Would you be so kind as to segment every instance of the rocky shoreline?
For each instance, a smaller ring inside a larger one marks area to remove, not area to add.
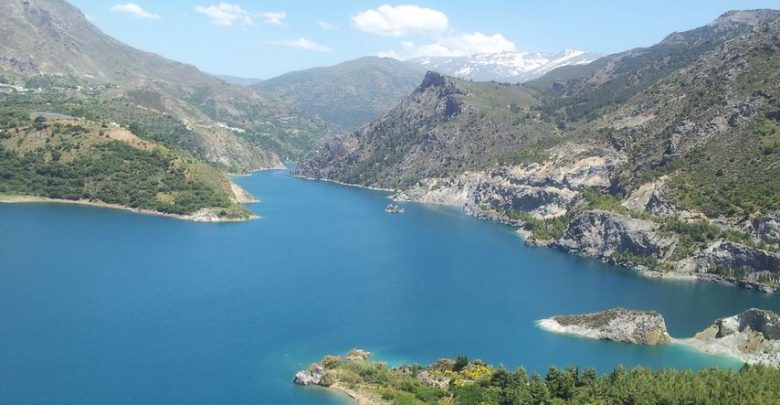
[[[628,268],[648,277],[670,279],[699,280],[752,289],[770,293],[780,293],[780,214],[757,218],[741,224],[709,220],[701,214],[687,211],[676,206],[666,195],[667,178],[663,177],[640,187],[629,195],[619,198],[609,194],[617,169],[626,157],[618,153],[592,155],[591,151],[581,145],[565,144],[551,150],[549,158],[542,162],[499,167],[481,171],[468,171],[454,177],[428,178],[402,190],[391,190],[352,184],[347,185],[390,192],[392,200],[461,207],[466,213],[475,217],[516,227],[527,245],[552,247]],[[344,182],[321,177],[326,174],[300,166],[294,175],[305,179],[327,181],[340,184]],[[705,234],[715,230],[721,235],[701,240],[699,233]],[[744,239],[730,240],[728,235],[737,235]],[[691,244],[692,233],[697,242]]]
[[[760,364],[780,368],[780,315],[770,311],[752,308],[738,314],[716,320],[710,327],[690,338],[673,338],[669,335],[662,315],[653,311],[642,311],[618,308],[600,312],[580,315],[555,316],[537,321],[538,327],[549,332],[567,334],[590,339],[608,340],[625,343],[653,345],[660,344],[682,344],[703,352],[733,357],[748,364]]]

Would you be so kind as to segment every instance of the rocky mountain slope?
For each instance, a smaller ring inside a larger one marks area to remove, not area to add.
[[[252,86],[257,89],[275,95],[300,110],[323,119],[341,129],[347,131],[355,130],[385,113],[402,100],[414,89],[424,74],[423,70],[409,66],[392,58],[364,57],[328,67],[323,67],[288,73]]]
[[[439,73],[467,80],[504,82],[509,83],[520,83],[537,78],[557,68],[565,66],[586,64],[598,59],[601,55],[595,53],[572,49],[568,49],[556,54],[552,54],[533,52],[506,52],[494,54],[478,54],[460,57],[427,57],[415,58],[407,61],[408,64]]]
[[[228,84],[191,66],[168,60],[160,56],[132,48],[104,34],[86,19],[80,11],[63,0],[11,0],[0,3],[0,73],[6,82],[30,88],[66,87],[75,88],[105,86],[105,90],[92,99],[82,100],[83,109],[103,115],[111,110],[111,119],[123,125],[135,124],[140,130],[169,145],[182,147],[211,162],[238,171],[252,170],[280,166],[280,158],[296,157],[308,150],[327,131],[324,123],[312,120],[275,98],[244,87]],[[176,121],[178,135],[172,135],[152,122],[161,120]],[[76,112],[66,106],[57,106],[63,113]]]
[[[579,254],[618,263],[658,276],[695,277],[773,291],[780,288],[780,246],[777,241],[780,161],[780,12],[771,10],[731,11],[704,27],[671,35],[655,46],[604,57],[587,65],[561,68],[525,85],[471,83],[430,72],[413,94],[386,115],[352,135],[325,142],[317,156],[298,165],[297,175],[396,190],[398,199],[457,205],[476,215],[520,226],[529,243],[551,245]]]

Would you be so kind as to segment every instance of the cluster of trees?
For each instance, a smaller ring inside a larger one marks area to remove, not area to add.
[[[626,370],[621,365],[609,373],[599,374],[592,368],[583,370],[573,367],[562,368],[550,367],[545,375],[529,374],[522,368],[512,371],[500,367],[494,368],[478,360],[470,362],[466,356],[459,356],[456,361],[441,360],[428,367],[413,365],[390,368],[381,363],[366,361],[343,361],[339,357],[329,356],[325,367],[329,369],[327,385],[338,382],[348,387],[371,392],[393,404],[413,404],[436,403],[517,405],[524,404],[729,404],[752,403],[759,404],[780,403],[780,370],[762,366],[745,366],[738,370],[711,368],[698,371],[668,369],[654,370],[641,367]],[[446,376],[450,383],[442,385],[426,383],[433,376]],[[418,378],[425,372],[425,378]]]

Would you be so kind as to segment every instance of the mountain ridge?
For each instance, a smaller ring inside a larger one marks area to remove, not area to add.
[[[431,72],[404,102],[357,133],[326,142],[315,157],[299,163],[296,175],[396,190],[395,199],[462,206],[473,215],[518,226],[529,244],[541,244],[627,266],[654,277],[690,277],[770,291],[780,291],[780,226],[780,191],[775,180],[780,174],[780,14],[777,10],[729,12],[709,25],[670,35],[656,45],[606,56],[586,65],[561,67],[534,81],[519,85],[469,82]]]
[[[347,131],[355,130],[389,110],[406,96],[418,83],[424,72],[394,59],[368,56],[343,62],[333,66],[311,68],[287,73],[254,85],[252,87],[275,95],[301,110],[325,120],[342,130]]]

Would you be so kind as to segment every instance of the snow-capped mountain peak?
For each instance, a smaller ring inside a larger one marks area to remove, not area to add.
[[[478,54],[460,57],[424,57],[412,59],[407,62],[423,67],[428,70],[432,70],[457,77],[481,81],[522,82],[536,78],[554,69],[562,66],[589,63],[602,55],[574,49],[567,49],[557,54],[550,54],[534,52],[510,52],[486,54]]]

